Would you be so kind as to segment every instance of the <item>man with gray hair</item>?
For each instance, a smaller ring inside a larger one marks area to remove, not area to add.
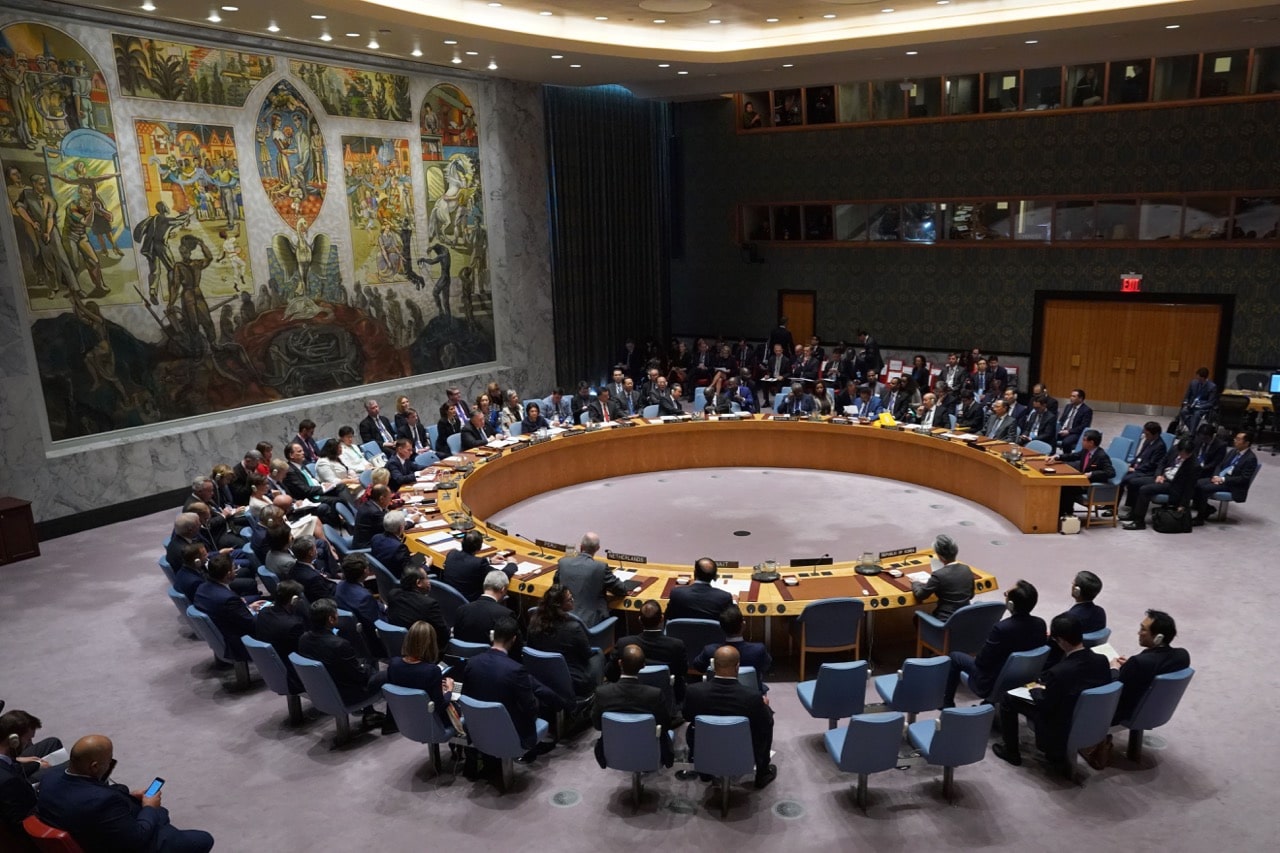
[[[198,542],[201,525],[199,516],[195,513],[184,511],[176,517],[172,533],[165,547],[165,558],[171,568],[176,572],[183,564],[183,552],[186,546]]]
[[[371,542],[371,555],[397,578],[401,578],[408,567],[422,567],[426,558],[420,554],[411,554],[404,540],[404,531],[406,524],[406,516],[402,510],[394,510],[386,513],[383,518],[383,532],[373,535]]]
[[[565,587],[572,593],[575,600],[575,612],[588,627],[594,626],[608,617],[609,606],[605,595],[623,597],[637,584],[629,585],[618,579],[606,562],[594,558],[600,547],[599,536],[593,532],[587,532],[580,541],[578,554],[561,558],[558,564],[554,582]]]
[[[936,618],[945,621],[958,609],[969,604],[974,595],[976,578],[970,566],[957,561],[958,545],[947,534],[939,534],[933,544],[936,560],[931,576],[926,583],[913,582],[912,591],[917,602],[923,602],[931,596],[936,596],[937,603],[932,615]]]
[[[491,632],[499,619],[513,616],[512,612],[504,603],[509,583],[509,579],[505,572],[495,569],[488,572],[483,581],[483,593],[475,600],[464,605],[457,611],[453,628],[453,637],[464,642],[481,643],[487,644],[492,642]]]

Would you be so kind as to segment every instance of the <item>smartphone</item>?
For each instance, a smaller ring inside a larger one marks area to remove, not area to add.
[[[160,777],[155,777],[144,793],[144,797],[152,797],[158,794],[164,785],[165,783],[165,779]]]

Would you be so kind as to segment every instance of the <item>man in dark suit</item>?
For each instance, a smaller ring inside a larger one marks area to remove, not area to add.
[[[1195,523],[1200,526],[1217,511],[1208,502],[1215,492],[1224,491],[1231,493],[1233,501],[1243,501],[1258,467],[1258,461],[1252,449],[1253,438],[1250,432],[1241,431],[1234,434],[1233,448],[1210,477],[1199,480],[1196,485],[1195,506],[1197,513]]]
[[[315,424],[311,419],[305,419],[299,423],[298,432],[292,442],[299,445],[303,449],[304,463],[315,463],[319,457],[319,448],[314,440]]]
[[[1095,573],[1088,571],[1079,571],[1072,581],[1071,594],[1074,603],[1065,614],[1075,620],[1083,636],[1106,628],[1106,614],[1104,609],[1093,601],[1102,590],[1102,582]],[[1050,669],[1063,659],[1064,655],[1060,647],[1050,642],[1050,652],[1043,669]]]
[[[371,555],[398,579],[407,568],[424,566],[425,560],[424,555],[411,553],[405,543],[404,531],[406,520],[403,512],[396,510],[385,513],[383,520],[383,532],[373,535],[371,542]]]
[[[1006,387],[1003,393],[1002,398],[1005,404],[1007,414],[1011,417],[1019,430],[1026,417],[1028,410],[1028,406],[1019,403],[1017,393],[1014,389]]]
[[[206,546],[201,542],[184,545],[182,563],[176,570],[172,588],[185,595],[189,602],[193,601],[195,593],[199,586],[207,580],[205,570],[208,554]]]
[[[407,438],[401,438],[396,441],[395,452],[387,458],[385,466],[390,474],[389,486],[394,492],[405,486],[412,485],[416,482],[416,472],[420,469],[415,461],[413,442]]]
[[[901,377],[896,376],[891,378],[881,397],[882,403],[882,410],[887,411],[897,420],[901,421],[906,419],[912,397],[903,390]]]
[[[248,480],[249,474],[257,472],[263,461],[262,455],[256,450],[250,450],[245,453],[242,461],[233,467],[233,474],[230,486],[232,500],[238,506],[248,506],[252,488]]]
[[[385,619],[392,625],[408,628],[418,621],[425,621],[435,629],[439,647],[443,648],[450,638],[451,633],[439,604],[430,594],[431,584],[426,572],[419,568],[409,566],[401,576],[399,587],[389,590]]]
[[[926,583],[913,582],[912,587],[913,596],[917,602],[922,602],[935,595],[938,602],[932,614],[935,618],[945,621],[958,609],[969,604],[973,597],[975,577],[970,567],[957,561],[958,546],[951,537],[944,534],[935,537],[933,549],[942,566],[932,572]]]
[[[310,629],[300,637],[298,653],[302,656],[322,663],[335,684],[344,703],[348,705],[372,698],[386,681],[386,673],[359,656],[355,647],[350,641],[334,633],[334,629],[338,628],[338,605],[333,599],[325,598],[311,603],[309,610]],[[381,724],[385,718],[369,704],[362,709],[362,723],[366,728]]]
[[[112,741],[104,735],[89,735],[79,739],[72,747],[68,767],[50,775],[42,784],[36,813],[45,823],[68,832],[85,853],[118,853],[123,850],[144,853],[204,853],[213,847],[214,839],[208,833],[197,830],[179,830],[171,824],[160,793],[150,796],[131,794],[124,785],[109,783],[110,773],[115,764]]]
[[[1019,427],[1018,444],[1025,445],[1032,441],[1040,441],[1048,444],[1051,448],[1055,445],[1056,437],[1056,420],[1048,409],[1048,398],[1043,395],[1038,395],[1032,398],[1031,407],[1027,410]]]
[[[292,580],[281,580],[272,599],[272,606],[262,608],[255,619],[254,638],[271,645],[287,669],[291,689],[297,692],[303,692],[303,688],[289,660],[289,655],[298,651],[300,639],[306,629],[306,621],[304,613],[305,602],[302,585]]]
[[[1106,451],[1101,448],[1102,436],[1098,430],[1088,429],[1082,434],[1077,451],[1065,454],[1059,453],[1056,458],[1075,467],[1093,484],[1110,482],[1116,476],[1113,463]],[[1075,503],[1085,499],[1086,489],[1063,487],[1060,493],[1060,515],[1072,514]]]
[[[460,431],[461,439],[461,449],[465,451],[486,445],[488,441],[494,437],[493,433],[485,423],[485,418],[483,412],[477,410],[471,414],[470,418],[462,427]]]
[[[518,628],[514,618],[506,616],[494,625],[491,649],[467,659],[455,681],[462,681],[462,694],[481,701],[498,702],[505,706],[528,759],[533,759],[537,744],[535,720],[541,715],[560,710],[567,710],[572,702],[561,697],[530,675],[524,666],[509,656],[518,636]]]
[[[959,393],[959,401],[955,409],[956,423],[956,430],[965,430],[975,433],[979,433],[984,425],[985,416],[982,406],[975,398],[975,391],[966,388]]]
[[[733,602],[732,596],[728,591],[710,586],[717,576],[717,568],[713,559],[704,557],[697,560],[694,565],[693,582],[686,586],[676,586],[671,590],[666,615],[667,620],[694,618],[718,621],[721,612]]]
[[[674,762],[674,752],[669,732],[671,728],[671,711],[663,700],[661,688],[641,683],[637,675],[646,664],[646,656],[638,644],[628,644],[622,648],[619,657],[621,675],[616,683],[606,683],[596,688],[592,705],[592,722],[597,731],[602,729],[603,713],[653,714],[655,725],[663,728],[658,736],[662,766],[671,767]],[[595,753],[597,761],[602,768],[606,768],[603,737],[595,743]]]
[[[1146,615],[1139,628],[1138,641],[1143,651],[1136,656],[1118,658],[1116,662],[1119,668],[1115,678],[1123,683],[1121,695],[1113,721],[1113,725],[1129,719],[1156,676],[1182,670],[1190,666],[1189,653],[1184,649],[1171,647],[1171,643],[1176,636],[1176,623],[1168,613],[1157,610],[1147,610]]]
[[[615,367],[612,372],[610,382],[605,386],[609,391],[612,398],[619,401],[625,390],[625,380],[626,376],[620,367]]]
[[[508,589],[509,579],[505,572],[492,568],[485,576],[483,583],[483,593],[477,599],[466,604],[458,609],[453,628],[453,637],[464,642],[479,643],[490,643],[492,639],[492,632],[499,621],[512,616],[512,611],[503,603]]]
[[[644,405],[641,393],[634,386],[634,381],[629,377],[624,380],[622,393],[615,396],[621,413],[627,417],[641,415]]]
[[[675,399],[667,381],[666,377],[658,377],[656,389],[651,397],[650,405],[658,405],[658,416],[678,416],[684,412],[679,402]]]
[[[307,499],[321,504],[316,513],[326,522],[340,529],[345,524],[342,517],[334,508],[335,504],[344,503],[351,507],[352,501],[350,491],[339,482],[323,485],[304,467],[304,456],[302,446],[292,442],[286,449],[288,460],[288,468],[281,484],[286,493],[296,501]]]
[[[352,613],[360,628],[363,640],[372,657],[383,658],[387,656],[376,631],[376,624],[383,616],[384,604],[378,601],[364,585],[364,581],[371,574],[367,559],[363,553],[349,553],[341,559],[342,580],[338,583],[333,597],[339,608]]]
[[[1209,379],[1209,371],[1207,367],[1200,367],[1197,372],[1197,378],[1190,383],[1183,400],[1180,412],[1181,423],[1186,429],[1194,431],[1204,416],[1217,408],[1219,393],[1217,386]]]
[[[960,364],[960,358],[959,353],[953,352],[948,355],[946,363],[938,377],[938,381],[944,382],[949,388],[960,389],[966,384],[968,377],[964,366]]]
[[[1130,490],[1140,487],[1134,485],[1135,481],[1149,482],[1161,472],[1166,454],[1166,449],[1161,436],[1162,429],[1156,421],[1148,421],[1144,425],[1135,454],[1120,482],[1117,503]],[[1120,511],[1120,517],[1125,519],[1128,515],[1126,508],[1130,501]],[[1113,460],[1113,464],[1121,464],[1124,460]]]
[[[472,410],[463,398],[460,390],[456,386],[446,389],[447,403],[457,414],[458,420],[465,425],[469,420],[472,414]]]
[[[483,535],[477,530],[472,529],[463,535],[460,548],[450,551],[446,556],[440,580],[460,593],[469,601],[473,601],[481,596],[486,575],[495,568],[489,561],[476,555],[483,545]],[[514,564],[508,564],[508,576],[514,573]]]
[[[690,669],[705,673],[711,665],[714,656],[721,647],[728,646],[733,647],[738,653],[740,666],[751,666],[755,671],[759,690],[763,694],[767,694],[769,689],[764,678],[772,666],[772,658],[766,646],[761,642],[746,641],[743,636],[743,631],[745,622],[741,609],[735,604],[730,604],[721,613],[718,621],[726,636],[725,643],[713,643],[705,646],[690,663]]]
[[[794,342],[792,334],[787,327],[788,318],[784,316],[780,318],[777,326],[769,334],[766,345],[766,352],[774,352],[775,346],[781,346],[784,353],[791,353],[794,349]]]
[[[610,390],[606,387],[599,390],[596,399],[587,404],[588,420],[593,423],[617,421],[623,417],[623,411],[612,397]]]
[[[1013,443],[1017,439],[1017,425],[1013,417],[1008,414],[1006,403],[1003,399],[998,399],[991,402],[990,411],[984,423],[982,434],[987,438]]]
[[[883,400],[875,394],[870,386],[865,384],[858,387],[859,400],[855,403],[855,417],[876,418],[883,409]]]
[[[21,825],[22,821],[35,810],[37,802],[36,794],[29,779],[28,768],[40,767],[40,762],[19,761],[23,753],[32,743],[35,733],[40,728],[40,720],[22,710],[12,710],[0,716],[0,829],[7,827],[10,833],[18,837],[24,837],[25,833]]]
[[[1193,454],[1194,444],[1192,439],[1184,436],[1175,443],[1172,453],[1165,457],[1163,472],[1154,477],[1136,478],[1130,482],[1124,509],[1128,509],[1128,520],[1122,525],[1125,530],[1145,530],[1147,509],[1157,493],[1168,495],[1167,506],[1178,508],[1189,508],[1195,496],[1195,486],[1201,471]]]
[[[406,439],[410,441],[412,450],[415,455],[427,451],[433,451],[428,430],[421,422],[416,409],[410,408],[405,413],[405,419],[397,431],[397,439]]]
[[[183,512],[176,517],[170,537],[165,547],[165,558],[169,565],[175,572],[183,563],[184,550],[189,545],[199,542],[200,524],[199,516],[191,512]]]
[[[198,587],[192,603],[195,607],[208,615],[224,637],[229,653],[237,660],[249,660],[240,638],[245,635],[254,636],[254,612],[266,604],[264,600],[255,601],[252,605],[247,605],[242,597],[231,590],[229,584],[234,575],[234,567],[228,555],[216,554],[209,559],[207,567],[207,580]]]
[[[969,674],[969,690],[982,699],[989,694],[1002,667],[1011,654],[1036,649],[1045,644],[1046,628],[1043,619],[1030,615],[1038,600],[1038,593],[1035,587],[1025,580],[1019,580],[1015,586],[1006,591],[1005,599],[1010,615],[993,626],[982,648],[976,656],[960,651],[950,653],[951,665],[945,692],[944,707],[954,707],[956,691],[959,687],[961,671]]]
[[[380,415],[380,404],[373,399],[366,401],[365,408],[368,416],[358,423],[358,430],[362,445],[373,441],[383,448],[385,453],[390,454],[394,446],[395,434],[392,422],[387,418]]]
[[[844,383],[844,389],[834,396],[833,411],[838,416],[843,416],[847,407],[854,406],[856,407],[859,401],[856,380],[850,379]]]
[[[642,651],[649,665],[665,664],[673,677],[672,690],[674,703],[673,714],[683,702],[686,691],[686,674],[689,667],[686,648],[682,640],[666,636],[663,630],[664,619],[661,603],[653,599],[644,602],[640,609],[641,634],[629,635],[617,641],[615,648],[620,650],[630,645],[638,646]],[[618,676],[619,668],[618,658],[614,656],[606,666],[606,677],[612,680]]]
[[[683,712],[689,724],[686,737],[691,761],[694,756],[696,737],[696,717],[700,715],[711,716],[745,716],[749,721],[756,772],[755,787],[761,790],[777,778],[777,767],[769,763],[773,737],[773,712],[765,703],[763,694],[738,683],[739,651],[731,645],[717,648],[713,657],[714,675],[710,680],[689,686]]]
[[[387,486],[377,484],[372,487],[368,497],[357,510],[355,527],[352,537],[352,548],[358,550],[370,547],[373,537],[384,530],[384,520],[385,514],[393,498],[393,490]]]
[[[600,547],[598,535],[590,531],[581,538],[578,554],[559,559],[554,583],[564,586],[572,593],[576,603],[575,612],[589,629],[607,618],[609,609],[606,595],[625,597],[629,589],[629,585],[618,579],[606,562],[594,558]]]
[[[317,543],[313,537],[304,535],[292,540],[290,552],[294,560],[288,567],[277,573],[281,578],[295,581],[302,587],[304,598],[309,602],[333,597],[335,588],[333,581],[316,568],[315,562],[317,555]]]
[[[1110,669],[1106,658],[1083,645],[1079,623],[1068,614],[1061,614],[1052,620],[1050,639],[1062,652],[1062,661],[1042,673],[1036,686],[1031,688],[1031,702],[1012,696],[1005,696],[998,709],[1003,741],[993,745],[993,752],[1000,758],[1014,765],[1021,765],[1018,733],[1018,715],[1026,716],[1034,725],[1037,746],[1055,767],[1064,767],[1066,762],[1066,745],[1077,700],[1083,691],[1108,684],[1111,680]]]
[[[883,359],[879,345],[866,330],[862,330],[857,333],[861,349],[857,356],[857,361],[862,367],[864,374],[869,373],[877,376],[883,368],[885,363]]]
[[[1085,402],[1085,392],[1081,389],[1075,389],[1071,392],[1069,403],[1062,411],[1058,419],[1056,439],[1057,446],[1061,452],[1068,453],[1075,449],[1083,434],[1091,426],[1093,411]]]

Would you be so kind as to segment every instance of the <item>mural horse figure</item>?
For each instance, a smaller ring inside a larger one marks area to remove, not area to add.
[[[442,196],[437,200],[428,217],[427,230],[427,243],[439,241],[454,242],[457,236],[458,214],[463,202],[474,192],[472,188],[473,174],[467,157],[459,156],[449,161],[443,171],[446,188]]]

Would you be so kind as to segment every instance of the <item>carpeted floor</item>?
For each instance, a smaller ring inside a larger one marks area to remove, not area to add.
[[[772,679],[779,779],[763,793],[737,788],[728,820],[721,820],[703,784],[663,773],[649,779],[647,799],[633,815],[627,775],[598,769],[590,752],[594,735],[580,735],[517,774],[517,789],[501,797],[492,786],[430,775],[426,749],[399,736],[371,736],[332,752],[333,723],[325,717],[293,729],[286,724],[285,701],[259,685],[239,695],[224,689],[205,646],[185,636],[154,560],[173,520],[169,512],[45,543],[40,559],[2,567],[0,643],[5,659],[0,697],[43,718],[44,731],[68,741],[95,730],[114,737],[119,781],[140,786],[157,774],[168,778],[164,800],[176,825],[213,831],[221,851],[302,851],[354,849],[595,850],[605,846],[776,850],[779,846],[889,849],[910,841],[936,846],[1008,849],[1247,851],[1274,849],[1273,777],[1280,749],[1268,733],[1280,701],[1275,669],[1252,661],[1272,618],[1265,594],[1279,539],[1273,521],[1280,495],[1273,457],[1262,453],[1263,469],[1247,504],[1231,508],[1232,525],[1209,524],[1186,537],[1098,528],[1075,536],[1023,536],[998,515],[945,494],[875,479],[789,471],[686,471],[580,487],[572,494],[545,496],[501,514],[521,532],[572,542],[587,527],[600,531],[608,547],[676,560],[704,553],[742,561],[828,554],[837,558],[929,540],[938,530],[953,534],[964,558],[995,572],[1005,586],[1022,576],[1040,587],[1042,617],[1066,609],[1071,574],[1086,567],[1100,574],[1115,647],[1136,652],[1134,634],[1146,606],[1173,613],[1198,673],[1173,722],[1155,734],[1140,767],[1125,761],[1121,734],[1114,764],[1077,787],[1050,778],[1032,762],[1015,769],[993,758],[956,771],[958,801],[950,806],[941,797],[939,768],[892,771],[871,777],[871,806],[864,816],[851,800],[852,779],[837,772],[821,746],[825,722],[806,717],[789,682]],[[1113,435],[1125,418],[1099,415],[1100,426]]]

